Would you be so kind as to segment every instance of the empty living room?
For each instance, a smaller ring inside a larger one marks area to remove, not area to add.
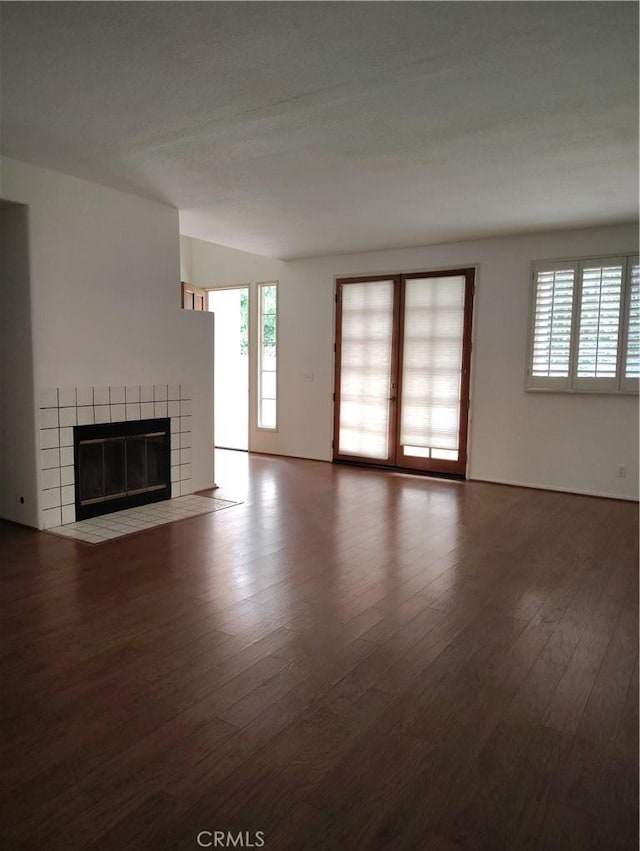
[[[2,2],[0,20],[0,559],[1,847],[13,851],[176,851],[207,848],[260,848],[283,851],[632,851],[638,847],[638,617],[640,298],[638,167],[638,4],[630,2]]]

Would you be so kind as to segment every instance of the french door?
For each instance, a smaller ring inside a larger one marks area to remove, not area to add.
[[[335,405],[334,422],[334,459],[406,469],[464,475],[466,470],[471,342],[471,323],[474,286],[474,268],[457,270],[341,279],[337,280]]]

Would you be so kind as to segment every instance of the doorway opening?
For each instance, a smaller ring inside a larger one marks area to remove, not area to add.
[[[215,314],[214,364],[214,445],[218,448],[248,451],[249,445],[249,345],[248,322],[249,286],[210,290],[207,293],[207,309]]]

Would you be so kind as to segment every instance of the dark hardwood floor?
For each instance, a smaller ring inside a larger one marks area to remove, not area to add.
[[[305,461],[220,452],[217,461],[218,496],[245,500],[243,505],[93,546],[6,524],[0,525],[2,602],[3,808],[0,848],[13,849],[196,849],[198,832],[206,844],[221,830],[268,849],[494,851],[509,849],[635,851],[638,843],[638,511],[637,504],[484,484],[441,481]]]

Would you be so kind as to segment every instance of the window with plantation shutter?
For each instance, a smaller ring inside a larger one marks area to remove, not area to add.
[[[624,360],[624,374],[622,382],[623,388],[628,391],[638,391],[638,383],[640,376],[640,267],[638,257],[631,257],[628,263],[628,279],[626,313],[627,321]]]
[[[639,336],[640,324],[640,302],[637,257],[618,256],[565,261],[542,262],[534,264],[532,306],[527,385],[528,390],[613,393],[637,391],[640,356]]]
[[[533,346],[531,368],[531,386],[551,386],[557,389],[569,387],[570,377],[571,339],[574,290],[576,275],[575,265],[565,264],[564,268],[542,267],[537,270],[536,278],[534,314]]]

